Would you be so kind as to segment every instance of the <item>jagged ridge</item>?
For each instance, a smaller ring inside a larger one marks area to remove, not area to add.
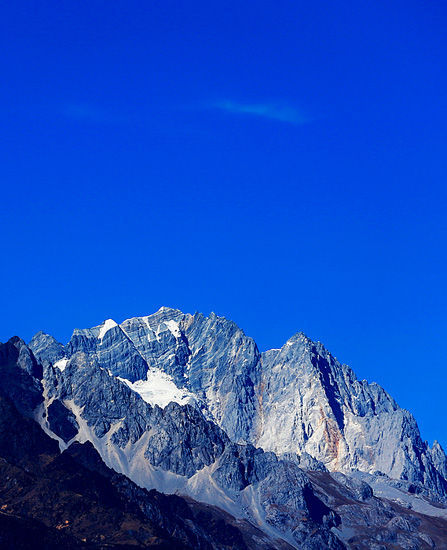
[[[260,354],[254,341],[248,337],[232,322],[212,314],[208,318],[200,314],[190,315],[168,308],[162,308],[156,313],[146,317],[129,319],[119,325],[110,321],[92,329],[75,330],[66,350],[49,336],[47,347],[41,332],[29,344],[38,357],[51,361],[64,355],[69,357],[80,351],[94,357],[100,366],[129,381],[145,380],[149,368],[168,374],[177,387],[195,396],[198,406],[225,431],[232,441],[253,444],[280,455],[286,453],[308,453],[331,470],[381,472],[391,477],[422,484],[441,495],[447,495],[446,473],[447,460],[438,443],[432,449],[422,440],[413,416],[402,408],[377,384],[358,381],[350,368],[341,364],[319,343],[314,343],[302,333],[297,333],[279,350],[273,350]]]

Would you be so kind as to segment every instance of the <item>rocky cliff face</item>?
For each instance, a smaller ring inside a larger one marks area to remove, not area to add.
[[[207,318],[200,314],[188,315],[166,307],[151,316],[130,319],[119,325],[110,320],[92,329],[75,330],[65,352],[67,358],[80,352],[113,375],[127,380],[143,390],[143,382],[152,377],[166,375],[174,388],[202,411],[206,417],[218,424],[233,442],[249,443],[280,455],[291,452],[300,455],[304,452],[321,462],[330,470],[381,472],[391,477],[419,483],[442,495],[447,494],[445,455],[438,445],[433,451],[421,439],[417,425],[411,414],[402,408],[377,384],[358,381],[350,368],[339,363],[321,344],[313,342],[301,333],[296,334],[279,350],[273,350],[260,354],[254,341],[248,337],[232,322],[212,314]],[[40,333],[29,345],[38,356],[51,362],[60,358],[63,347],[57,347],[53,339]],[[154,394],[153,403],[158,401]]]
[[[142,489],[123,476],[106,467],[91,444],[74,443],[60,455],[58,443],[46,435],[35,422],[23,416],[4,392],[4,387],[0,384],[0,547],[5,550],[32,549],[58,549],[151,548],[159,550],[255,550],[260,548],[270,550],[291,548],[287,543],[270,539],[246,521],[235,521],[232,517],[218,509],[176,496],[168,496]],[[0,364],[2,374],[4,365]]]
[[[63,357],[69,358],[80,351],[94,358],[97,364],[114,375],[134,383],[147,378],[148,371],[167,374],[177,388],[188,390],[193,393],[196,401],[206,405],[206,409],[233,441],[247,442],[254,439],[253,425],[257,415],[258,398],[255,389],[260,380],[261,356],[253,340],[245,336],[235,323],[211,314],[208,318],[200,314],[191,315],[167,308],[162,308],[151,316],[129,319],[119,325],[110,319],[101,325],[90,329],[76,329],[67,346],[56,346],[51,336],[38,333],[30,343],[30,347],[40,359],[54,364]]]
[[[330,529],[338,523],[335,515],[314,494],[310,482],[296,461],[281,460],[275,455],[252,446],[233,443],[217,424],[205,418],[198,406],[189,404],[182,405],[173,401],[163,408],[147,402],[123,380],[99,364],[95,354],[77,350],[69,359],[60,360],[53,366],[49,360],[45,363],[42,380],[35,383],[42,386],[43,400],[34,411],[34,417],[46,433],[59,441],[60,449],[65,450],[77,442],[91,442],[106,464],[146,488],[155,488],[169,494],[176,492],[196,498],[209,505],[215,505],[243,521],[249,520],[270,539],[282,540],[278,547],[287,543],[305,549],[330,548],[340,550],[345,546]],[[12,371],[4,379],[14,383],[16,373]],[[315,515],[315,510],[320,507],[323,513]],[[15,347],[12,341],[4,346]]]
[[[300,548],[340,548],[350,539],[340,523],[344,516],[321,497],[319,484],[302,470],[348,474],[341,485],[352,488],[357,473],[368,476],[367,483],[378,491],[391,490],[441,501],[447,497],[446,456],[438,443],[431,448],[422,441],[414,418],[404,410],[377,384],[358,381],[350,368],[339,363],[321,344],[315,343],[299,332],[280,349],[260,353],[255,343],[232,322],[215,315],[187,314],[164,307],[151,316],[130,319],[120,324],[110,320],[90,329],[75,330],[69,343],[64,347],[50,336],[39,332],[30,343],[30,350],[20,341],[13,344],[19,351],[5,361],[31,376],[32,396],[25,395],[23,381],[18,385],[5,376],[21,404],[59,444],[62,451],[76,442],[90,441],[107,465],[143,486],[167,493],[178,492],[220,507],[235,516],[248,519],[270,536],[279,537]],[[364,521],[350,518],[354,531]]]
[[[278,453],[289,451],[300,453],[304,450],[323,463],[330,470],[348,472],[358,470],[370,473],[380,472],[392,478],[407,480],[421,484],[442,495],[447,495],[447,487],[442,466],[445,462],[445,456],[439,445],[434,452],[422,440],[415,420],[409,412],[400,408],[392,398],[377,384],[357,380],[353,372],[348,366],[340,364],[320,343],[315,343],[300,333],[290,339],[281,349],[267,352],[262,355],[262,383],[260,394],[262,403],[258,435],[255,444]]]

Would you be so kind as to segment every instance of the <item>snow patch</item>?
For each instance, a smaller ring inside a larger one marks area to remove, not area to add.
[[[107,319],[101,326],[100,331],[98,335],[98,339],[102,342],[103,339],[106,333],[111,329],[117,326],[118,326],[116,322],[115,321],[111,319]]]
[[[168,320],[170,321],[164,321],[164,324],[168,327],[169,331],[173,334],[174,337],[179,338],[181,337],[181,333],[177,322],[173,320]]]
[[[157,405],[164,409],[172,400],[181,405],[196,403],[196,398],[194,394],[184,389],[178,388],[170,376],[159,369],[152,367],[148,371],[146,380],[139,380],[133,383],[126,379],[118,377],[118,379],[125,383],[129,388],[137,393],[142,397],[144,401],[152,405]]]
[[[68,358],[64,358],[59,360],[53,365],[53,366],[63,372],[66,367],[69,360]]]

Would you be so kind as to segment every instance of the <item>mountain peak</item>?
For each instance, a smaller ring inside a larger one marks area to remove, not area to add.
[[[147,317],[134,317],[119,324],[110,318],[92,329],[75,330],[66,348],[47,335],[38,332],[30,346],[35,354],[52,362],[82,352],[96,361],[105,371],[132,383],[131,389],[151,402],[154,392],[153,381],[164,388],[166,395],[176,395],[179,401],[191,396],[197,405],[224,430],[234,442],[248,442],[277,453],[308,453],[331,470],[349,471],[356,469],[367,472],[377,470],[396,478],[406,475],[409,480],[435,487],[439,485],[437,475],[428,468],[421,471],[417,457],[422,453],[427,461],[437,464],[438,471],[444,471],[444,452],[435,444],[431,450],[421,440],[417,424],[409,412],[402,410],[380,386],[359,381],[349,367],[338,362],[320,342],[314,342],[302,330],[291,336],[280,350],[260,354],[255,343],[232,321],[212,313],[207,317],[199,313],[190,315],[165,306]]]
[[[299,331],[295,333],[287,340],[285,345],[292,345],[290,344],[300,343],[304,342],[313,343],[313,342],[303,331]]]
[[[19,348],[24,345],[26,345],[23,339],[18,336],[12,336],[7,342],[7,344],[9,344]]]
[[[298,548],[333,548],[320,541],[312,546],[303,545],[294,521],[297,506],[306,514],[307,477],[303,470],[318,469],[324,483],[337,478],[368,501],[372,493],[365,483],[355,482],[355,475],[362,474],[368,483],[403,488],[409,493],[411,487],[430,498],[447,499],[447,458],[437,441],[431,449],[421,439],[416,422],[409,412],[400,408],[380,386],[358,381],[351,369],[340,363],[318,342],[314,342],[301,331],[294,334],[281,349],[260,354],[253,339],[246,336],[236,323],[218,315],[186,314],[172,308],[163,307],[148,317],[136,317],[120,323],[108,318],[96,327],[76,330],[65,348],[44,332],[37,333],[28,347],[18,337],[0,348],[0,366],[6,365],[3,378],[15,392],[16,399],[34,400],[28,410],[47,432],[54,434],[62,449],[76,440],[89,439],[107,464],[147,487],[180,492],[226,508],[232,514],[255,507],[268,529],[283,528],[284,513],[278,520],[272,510],[284,510]],[[44,366],[42,378],[35,367],[34,352]],[[37,375],[34,395],[29,392],[29,381]],[[13,373],[9,367],[12,362],[19,368]]]
[[[113,328],[118,326],[118,324],[112,319],[106,319],[100,326],[100,330],[98,335],[98,339],[102,341],[106,333]]]
[[[176,308],[172,308],[169,306],[161,306],[158,311],[159,312],[165,311],[163,312],[169,311],[182,312]]]

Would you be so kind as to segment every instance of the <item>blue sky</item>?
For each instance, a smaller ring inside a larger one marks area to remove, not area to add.
[[[40,328],[67,342],[74,327],[92,326],[111,316],[116,320],[151,313],[163,305],[224,315],[236,321],[264,349],[281,346],[298,329],[321,341],[342,361],[351,365],[359,377],[377,381],[417,417],[424,439],[438,439],[447,448],[446,361],[447,114],[446,9],[442,2],[187,2],[14,2],[2,7],[0,114],[1,127],[0,280],[1,304],[0,341],[17,334],[27,340]]]

